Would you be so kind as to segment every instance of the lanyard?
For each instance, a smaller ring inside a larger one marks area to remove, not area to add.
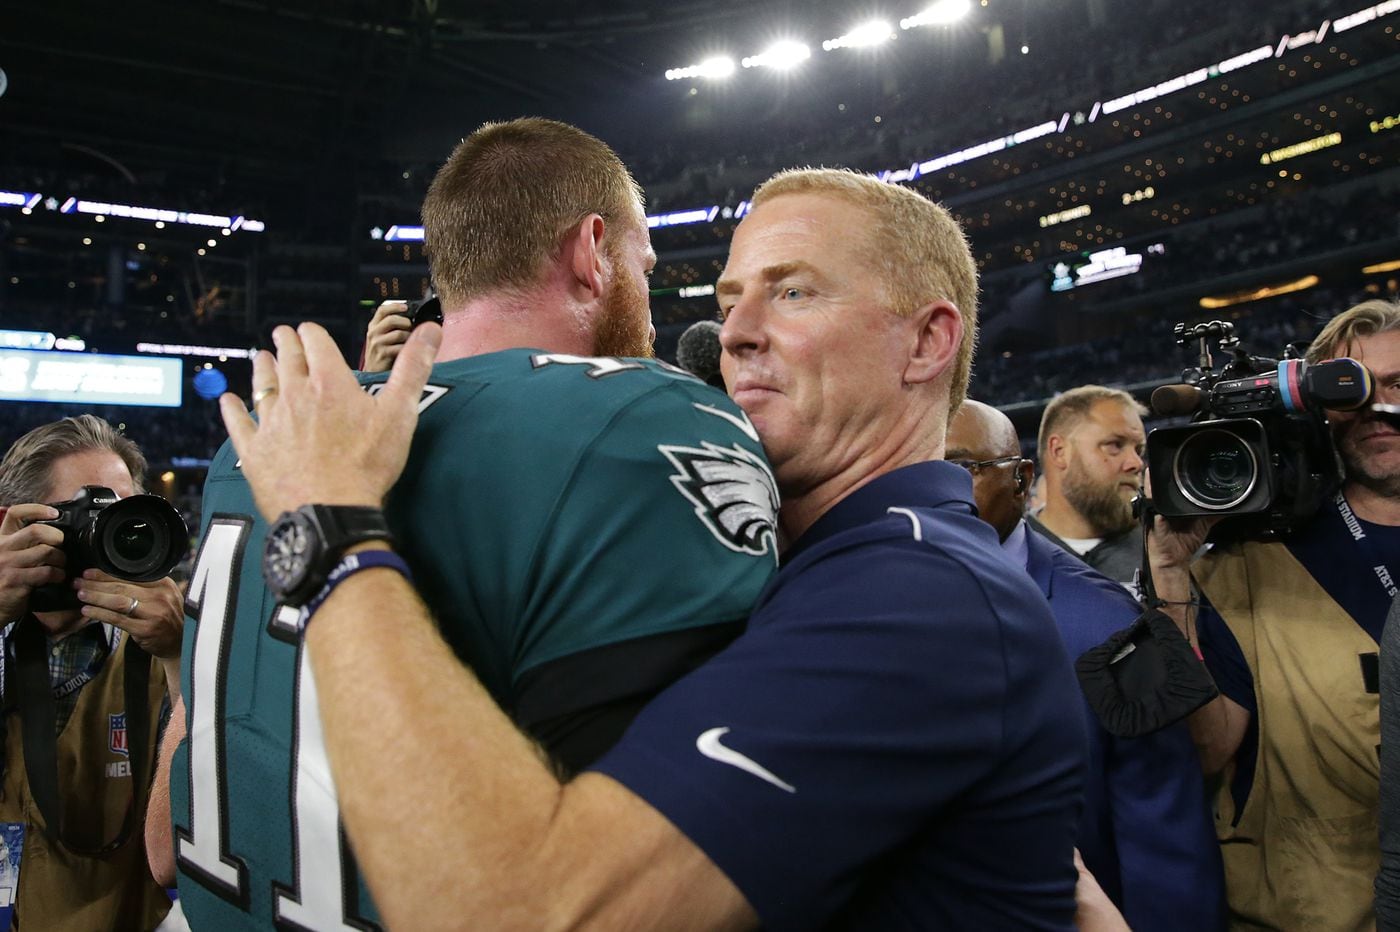
[[[1397,594],[1396,574],[1383,555],[1374,535],[1367,532],[1355,515],[1341,491],[1337,491],[1334,504],[1347,534],[1353,541],[1360,551],[1364,561],[1376,581],[1388,598],[1393,599]]]
[[[109,651],[105,648],[97,653],[86,669],[81,671],[61,684],[54,686],[52,690],[55,700],[60,700],[76,691],[94,679],[97,672],[106,661]]]

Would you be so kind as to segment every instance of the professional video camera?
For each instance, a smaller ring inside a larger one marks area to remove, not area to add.
[[[178,511],[158,495],[140,494],[121,499],[108,487],[85,486],[73,500],[50,504],[61,513],[57,518],[41,522],[59,528],[64,534],[63,550],[66,556],[65,583],[36,587],[30,599],[31,611],[52,611],[79,607],[80,603],[68,581],[80,575],[85,569],[94,568],[128,581],[152,581],[168,575],[184,555],[188,545],[188,531]]]
[[[1185,384],[1162,386],[1152,393],[1152,408],[1162,417],[1194,413],[1191,425],[1154,430],[1146,441],[1155,510],[1166,517],[1223,516],[1216,536],[1267,538],[1284,534],[1308,520],[1336,491],[1342,480],[1342,467],[1329,433],[1325,410],[1355,410],[1370,402],[1373,377],[1362,364],[1347,357],[1309,365],[1289,346],[1279,360],[1245,354],[1230,322],[1214,321],[1190,326],[1180,323],[1175,328],[1178,346],[1197,341],[1200,362],[1182,373]],[[1231,359],[1215,371],[1210,349],[1212,338]]]

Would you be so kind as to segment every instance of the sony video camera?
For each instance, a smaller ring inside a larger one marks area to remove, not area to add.
[[[1268,538],[1287,533],[1308,520],[1336,491],[1342,480],[1342,467],[1329,433],[1326,410],[1355,410],[1368,404],[1372,393],[1372,374],[1357,360],[1342,358],[1309,365],[1289,347],[1281,360],[1251,356],[1240,349],[1232,323],[1215,321],[1190,326],[1176,324],[1177,345],[1199,342],[1199,365],[1182,373],[1185,384],[1161,386],[1151,395],[1154,412],[1163,416],[1194,415],[1189,425],[1154,430],[1146,441],[1154,510],[1167,517],[1223,516],[1218,536]],[[1218,371],[1214,370],[1209,345],[1213,338],[1230,358]]]
[[[85,486],[73,500],[50,504],[61,513],[57,518],[41,522],[59,528],[64,534],[63,550],[66,556],[65,583],[36,587],[30,599],[30,611],[51,611],[75,608],[81,605],[68,582],[89,568],[95,568],[121,579],[142,582],[156,580],[168,575],[180,561],[188,546],[188,530],[178,511],[160,496],[140,494],[121,499],[108,487]]]

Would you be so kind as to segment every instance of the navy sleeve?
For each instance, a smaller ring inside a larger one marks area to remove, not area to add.
[[[1207,932],[1224,928],[1222,864],[1207,802],[1199,758],[1184,722],[1139,738],[1116,738],[1106,733],[1091,710],[1087,715],[1093,740],[1092,758],[1100,759],[1101,774],[1092,777],[1088,804],[1095,807],[1095,794],[1106,798],[1099,814],[1092,812],[1079,844],[1086,863],[1120,907],[1129,925],[1140,932],[1167,932],[1184,927]],[[1120,585],[1056,556],[1052,608],[1072,655],[1079,654],[1132,623],[1141,611]]]
[[[1222,618],[1202,595],[1196,625],[1200,648],[1206,665],[1221,692],[1253,714],[1256,710],[1253,678],[1238,642]]]
[[[1112,814],[1112,828],[1118,859],[1124,917],[1132,928],[1141,932],[1189,928],[1203,932],[1224,929],[1223,868],[1205,794],[1205,783],[1195,747],[1183,722],[1153,734],[1133,739],[1109,739],[1106,786]]]
[[[877,562],[833,555],[816,562],[761,604],[744,636],[702,668],[674,685],[644,710],[622,741],[595,767],[635,791],[696,843],[735,882],[769,928],[818,928],[851,896],[861,870],[897,848],[949,802],[973,790],[996,763],[1006,741],[1008,674],[995,614],[982,590],[954,560],[930,561],[922,544],[880,547]],[[1030,781],[1041,764],[1032,757],[1021,769]],[[918,586],[889,582],[914,579]]]

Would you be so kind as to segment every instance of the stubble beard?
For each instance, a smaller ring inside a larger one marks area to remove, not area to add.
[[[653,358],[654,351],[650,336],[650,311],[645,288],[631,288],[634,282],[621,280],[623,275],[618,260],[613,259],[614,268],[619,269],[619,275],[613,278],[604,297],[603,308],[595,330],[594,355]]]
[[[1351,439],[1351,435],[1361,430],[1367,424],[1364,417],[1342,427],[1335,438],[1337,448],[1342,458],[1345,469],[1346,480],[1368,489],[1386,498],[1400,499],[1400,470],[1385,472],[1369,467],[1364,456],[1357,450],[1357,446]]]

